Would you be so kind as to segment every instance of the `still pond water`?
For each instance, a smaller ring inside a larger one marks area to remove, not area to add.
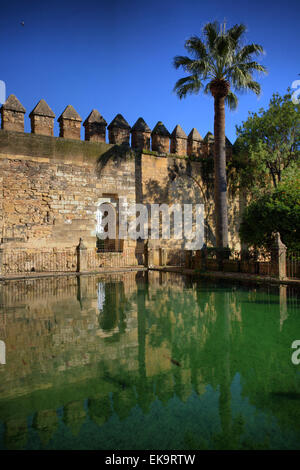
[[[143,449],[147,450],[240,449],[300,449],[300,366],[291,362],[293,340],[300,339],[300,292],[286,287],[258,287],[193,281],[176,274],[139,272],[106,276],[66,277],[0,283],[0,449]]]

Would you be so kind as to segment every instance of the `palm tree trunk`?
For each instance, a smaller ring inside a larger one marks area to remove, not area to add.
[[[227,204],[227,192],[226,169],[226,158],[225,135],[225,97],[215,96],[214,99],[214,108],[215,112],[214,117],[214,150],[215,184],[214,188],[215,200],[216,226],[216,244],[218,248],[226,248],[228,245],[228,227]]]

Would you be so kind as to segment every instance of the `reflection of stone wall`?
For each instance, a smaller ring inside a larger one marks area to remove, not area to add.
[[[41,279],[34,281],[19,281],[1,286],[1,298],[0,317],[6,314],[5,335],[7,367],[1,369],[0,400],[8,396],[31,393],[35,390],[51,387],[68,382],[72,383],[94,377],[99,359],[109,369],[111,359],[116,359],[116,366],[123,364],[131,370],[137,370],[136,355],[137,342],[136,309],[121,319],[128,294],[130,297],[135,280],[136,273],[125,273],[128,275],[111,276],[111,285],[116,287],[115,295],[111,298],[108,308],[109,315],[116,312],[117,316],[112,333],[107,336],[120,335],[116,348],[114,343],[104,342],[107,335],[103,335],[99,318],[97,287],[100,277],[79,278]],[[14,292],[18,292],[18,298],[14,298]],[[123,289],[121,298],[119,285]]]
[[[284,400],[280,394],[289,393],[293,399],[298,393],[297,369],[290,361],[290,345],[299,321],[296,296],[286,286],[280,294],[280,303],[276,301],[278,289],[240,289],[187,279],[177,274],[150,271],[133,273],[46,279],[2,283],[0,291],[0,339],[5,342],[7,350],[6,365],[0,364],[0,446],[2,426],[4,422],[4,443],[7,448],[21,448],[25,446],[27,437],[35,432],[44,447],[64,423],[67,428],[62,431],[77,436],[83,423],[101,426],[111,417],[121,421],[130,416],[147,419],[150,412],[156,413],[158,401],[165,410],[171,403],[191,400],[183,411],[194,409],[195,394],[211,397],[214,389],[216,403],[208,406],[203,402],[205,412],[210,416],[212,406],[223,424],[227,420],[234,425],[234,415],[230,414],[232,398],[236,399],[236,393],[231,386],[238,373],[241,378],[241,397],[256,414],[255,407],[276,419],[293,430],[300,426],[293,400]],[[227,437],[228,428],[221,429]]]

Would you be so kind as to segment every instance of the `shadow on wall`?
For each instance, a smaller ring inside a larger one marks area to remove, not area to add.
[[[112,147],[107,151],[102,154],[97,160],[96,171],[98,177],[100,177],[107,165],[112,162],[115,168],[120,168],[122,162],[124,162],[124,159],[133,158],[136,156],[136,152],[129,147],[128,144],[123,144],[119,145],[116,145]]]
[[[213,205],[211,202],[213,195],[211,188],[204,183],[199,183],[192,175],[192,169],[189,162],[178,164],[174,161],[172,166],[168,166],[168,179],[165,184],[161,184],[157,179],[149,179],[144,185],[144,189],[143,200],[149,203],[153,203],[160,204],[164,203],[169,205],[176,204],[204,204],[205,210],[204,233],[205,243],[215,246],[216,241],[212,225],[210,219],[213,215],[212,211]]]
[[[112,163],[115,168],[120,168],[125,159],[135,159],[136,202],[163,204],[163,203],[171,205],[176,203],[183,204],[204,204],[206,217],[205,220],[205,243],[210,244],[214,246],[216,242],[213,227],[211,221],[213,205],[210,203],[213,196],[213,184],[210,176],[212,168],[206,168],[211,162],[206,161],[201,163],[199,178],[193,177],[193,167],[190,161],[182,162],[178,163],[175,158],[169,166],[165,184],[163,184],[153,177],[145,181],[142,174],[141,152],[131,149],[127,143],[119,145],[116,145],[112,147],[98,158],[96,171],[99,178],[107,166]]]

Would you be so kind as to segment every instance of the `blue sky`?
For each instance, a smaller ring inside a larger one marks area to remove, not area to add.
[[[259,99],[253,94],[241,95],[237,111],[226,111],[226,134],[231,141],[235,141],[235,125],[247,119],[248,111],[256,111],[261,107],[266,107],[273,92],[284,93],[294,80],[299,79],[300,67],[299,59],[300,43],[299,22],[300,2],[295,0],[279,1],[235,1],[231,0],[210,2],[201,0],[169,1],[119,0],[78,2],[66,0],[46,2],[17,0],[13,2],[1,2],[0,19],[0,80],[5,80],[7,95],[14,93],[26,108],[25,130],[30,132],[29,113],[40,99],[44,98],[55,113],[57,119],[67,105],[72,104],[84,120],[92,109],[96,107],[109,123],[120,112],[132,126],[141,115],[152,129],[158,120],[162,120],[170,132],[179,123],[187,134],[195,126],[203,137],[209,131],[213,131],[213,98],[201,94],[192,96],[180,101],[172,90],[177,79],[184,75],[182,71],[173,69],[172,60],[175,55],[185,54],[184,41],[192,35],[200,34],[204,24],[209,21],[226,21],[228,26],[243,22],[247,25],[246,42],[257,42],[267,51],[261,62],[268,68],[268,75],[259,79],[263,91]],[[56,122],[54,135],[58,135],[58,126]]]

